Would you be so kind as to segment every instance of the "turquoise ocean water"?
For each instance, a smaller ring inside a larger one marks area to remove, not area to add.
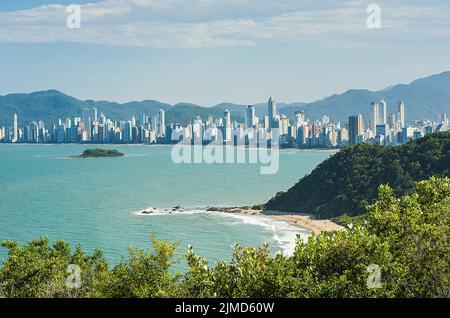
[[[238,206],[263,203],[280,190],[286,190],[323,160],[332,155],[331,151],[304,151],[280,150],[280,167],[277,174],[263,176],[259,172],[259,164],[174,164],[171,159],[171,146],[99,146],[103,148],[117,149],[127,156],[118,158],[74,159],[67,158],[72,155],[78,155],[91,146],[81,145],[0,145],[0,240],[9,239],[25,242],[35,237],[48,236],[50,240],[63,239],[73,244],[79,243],[90,252],[96,247],[101,248],[111,263],[115,263],[126,254],[129,245],[145,248],[149,246],[150,234],[155,233],[160,238],[179,243],[180,255],[185,252],[187,244],[191,244],[197,253],[212,260],[229,259],[233,242],[245,245],[260,245],[264,242],[270,243],[273,251],[282,250],[287,253],[292,249],[296,232],[306,237],[308,233],[285,222],[272,220],[268,217],[258,217],[205,213],[207,206]],[[188,213],[138,216],[136,211],[152,207],[163,209],[181,205]],[[0,259],[6,257],[6,250],[0,248]]]

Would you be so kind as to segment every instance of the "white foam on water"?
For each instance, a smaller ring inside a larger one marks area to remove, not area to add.
[[[286,221],[280,220],[276,220],[269,216],[265,215],[248,215],[236,213],[230,213],[214,211],[206,211],[206,209],[191,209],[184,211],[174,211],[174,208],[159,209],[157,208],[150,207],[143,210],[132,212],[133,215],[144,216],[159,216],[182,215],[205,214],[214,216],[218,216],[226,218],[231,218],[240,222],[247,224],[261,227],[272,232],[272,240],[276,242],[280,248],[282,253],[287,256],[292,256],[294,252],[297,238],[298,234],[302,240],[306,241],[308,236],[310,235],[310,231],[301,228]]]
[[[191,215],[195,213],[199,213],[198,211],[190,210],[188,211],[178,210],[174,208],[166,208],[162,209],[158,208],[149,207],[145,209],[132,212],[131,214],[139,216],[156,216],[177,215]]]
[[[287,256],[292,256],[295,250],[297,235],[305,242],[310,234],[308,230],[301,228],[286,221],[280,220],[276,220],[269,216],[263,215],[248,215],[235,213],[215,212],[206,212],[215,215],[219,215],[225,217],[229,217],[240,220],[243,223],[262,227],[272,232],[272,240],[278,244],[283,254]]]

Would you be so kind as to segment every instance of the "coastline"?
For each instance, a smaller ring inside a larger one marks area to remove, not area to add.
[[[2,145],[25,146],[84,146],[95,146],[106,147],[110,146],[119,147],[171,147],[177,144],[176,143],[172,144],[130,144],[121,144],[105,143],[101,144],[97,143],[22,143],[8,143],[0,142],[0,146]],[[285,153],[290,151],[299,152],[311,152],[315,151],[334,152],[338,152],[343,148],[322,148],[318,147],[308,148],[286,147],[288,148],[277,148],[281,153]],[[245,147],[241,145],[235,146],[226,145],[229,147],[248,149],[260,149],[257,147]]]
[[[206,210],[212,212],[220,212],[234,214],[238,214],[250,216],[255,216],[262,215],[269,216],[275,220],[279,220],[286,221],[300,228],[308,230],[316,234],[323,233],[321,232],[340,231],[346,228],[334,222],[329,219],[316,219],[313,215],[302,213],[298,213],[279,211],[266,210],[254,209],[247,209],[240,207],[211,207]]]

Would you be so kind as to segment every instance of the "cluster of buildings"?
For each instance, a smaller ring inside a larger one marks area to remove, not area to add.
[[[366,123],[361,114],[350,116],[348,122],[332,122],[329,117],[323,116],[320,120],[312,121],[306,119],[304,111],[300,110],[295,112],[295,119],[278,113],[275,100],[270,98],[267,105],[268,109],[267,115],[262,118],[257,118],[254,106],[248,106],[245,110],[245,123],[232,122],[230,110],[225,110],[222,118],[207,117],[205,121],[199,117],[187,125],[176,123],[167,123],[165,111],[161,109],[154,117],[144,113],[137,119],[133,116],[129,121],[117,121],[107,117],[95,108],[91,109],[85,108],[80,117],[61,119],[57,123],[47,127],[43,121],[34,121],[19,128],[17,114],[13,114],[13,127],[0,127],[0,142],[7,143],[83,143],[106,144],[165,144],[176,143],[182,140],[189,141],[199,141],[205,144],[215,141],[219,141],[225,144],[259,144],[261,140],[267,140],[273,143],[275,138],[281,147],[310,148],[329,148],[342,147],[363,142],[372,144],[393,145],[403,144],[412,139],[418,139],[429,133],[445,131],[449,131],[449,121],[444,113],[437,122],[429,121],[418,121],[408,126],[405,117],[405,103],[400,101],[396,108],[396,112],[388,114],[386,101],[375,102],[370,105],[371,117]]]
[[[348,128],[348,144],[355,144],[363,142],[377,144],[393,146],[406,143],[410,140],[418,139],[428,134],[436,132],[442,132],[449,131],[449,121],[445,113],[440,115],[437,122],[428,120],[424,121],[415,121],[412,125],[407,125],[405,118],[405,103],[402,101],[398,102],[396,112],[387,114],[387,104],[383,99],[379,102],[374,102],[370,104],[371,116],[369,121],[365,123],[361,114],[349,117]]]

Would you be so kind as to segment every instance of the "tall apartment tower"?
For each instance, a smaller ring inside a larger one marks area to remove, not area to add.
[[[387,105],[385,101],[384,100],[381,100],[380,104],[379,102],[379,120],[380,122],[378,124],[382,125],[387,123]]]
[[[376,133],[376,127],[379,123],[380,125],[379,112],[379,104],[374,102],[371,103],[372,119],[370,123],[370,130],[374,133]]]
[[[398,120],[400,127],[398,128],[404,128],[406,124],[405,121],[405,105],[403,101],[400,101],[398,104]]]
[[[93,110],[93,120],[94,122],[98,122],[98,112],[97,108],[94,107]]]
[[[358,115],[349,117],[349,142],[352,146],[358,142],[358,136],[362,135],[364,127],[363,126],[363,118],[361,114]]]
[[[19,141],[18,130],[18,118],[16,113],[15,112],[13,119],[13,136],[12,141],[13,143],[17,143]]]
[[[232,139],[232,133],[231,116],[230,112],[227,108],[224,112],[223,127],[223,138],[225,143],[227,143],[231,141]]]
[[[165,133],[166,128],[165,119],[165,111],[162,109],[161,108],[158,112],[157,117],[157,123],[156,121],[157,129],[157,136],[162,138],[166,136],[166,131]]]
[[[274,101],[272,97],[271,96],[268,102],[268,107],[269,125],[269,132],[274,126],[274,124],[277,113],[275,99]]]

